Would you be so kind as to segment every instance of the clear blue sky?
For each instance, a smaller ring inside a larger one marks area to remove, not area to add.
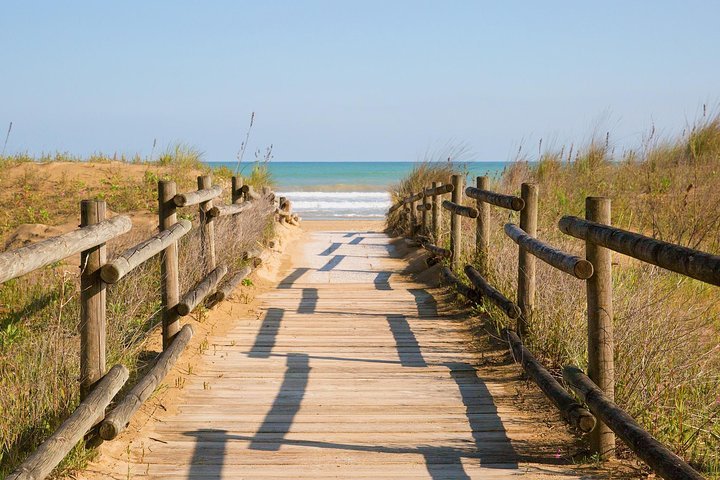
[[[257,114],[249,148],[275,144],[275,160],[412,160],[446,141],[469,144],[478,160],[511,160],[520,143],[535,151],[540,137],[547,143],[583,142],[598,125],[618,145],[637,145],[653,123],[664,134],[678,133],[697,116],[704,102],[715,107],[720,99],[720,2],[676,1],[537,2],[423,1],[125,1],[4,1],[0,6],[0,149],[9,122],[14,122],[7,152],[67,151],[81,155],[99,151],[149,154],[155,137],[161,147],[180,140],[205,151],[207,161],[233,160],[243,138],[251,111]]]

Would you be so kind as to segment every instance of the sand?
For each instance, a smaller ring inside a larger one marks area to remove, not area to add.
[[[322,231],[332,232],[333,231],[346,231],[369,232],[381,232],[385,230],[386,224],[384,220],[304,220],[301,225],[303,230],[307,232]]]

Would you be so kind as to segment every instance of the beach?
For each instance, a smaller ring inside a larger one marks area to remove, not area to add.
[[[386,213],[391,204],[390,191],[395,184],[408,175],[417,164],[413,162],[386,161],[358,162],[280,162],[273,161],[266,163],[277,195],[288,198],[292,203],[293,210],[305,220],[338,220],[383,221]],[[480,175],[486,175],[496,179],[508,164],[507,162],[458,162],[458,168],[465,171],[470,178]],[[235,162],[206,162],[212,168],[226,168],[244,175],[250,172],[251,164],[242,165],[239,169]]]

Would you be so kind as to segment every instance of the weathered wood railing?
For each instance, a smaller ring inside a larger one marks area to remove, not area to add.
[[[488,177],[477,177],[477,186],[464,189],[466,196],[477,201],[475,207],[465,205],[462,196],[463,178],[454,174],[443,193],[453,192],[452,201],[442,201],[442,207],[450,212],[450,250],[441,247],[440,224],[434,217],[429,243],[426,219],[418,226],[414,215],[416,201],[423,200],[417,211],[439,211],[437,199],[440,192],[435,182],[433,187],[407,197],[390,208],[389,214],[406,205],[412,205],[406,213],[406,235],[414,239],[420,234],[421,244],[431,255],[430,265],[449,258],[450,267],[441,267],[440,274],[446,283],[455,287],[458,293],[476,303],[485,300],[494,304],[516,324],[516,332],[506,328],[503,333],[514,356],[528,375],[555,404],[569,423],[589,435],[591,451],[605,460],[614,454],[616,435],[657,473],[665,479],[703,479],[701,475],[640,427],[632,418],[614,403],[613,327],[611,250],[716,286],[720,286],[720,256],[714,255],[665,242],[610,226],[611,202],[608,198],[588,197],[586,201],[586,219],[567,216],[558,221],[561,232],[585,241],[585,258],[563,252],[537,238],[538,188],[535,184],[523,183],[519,197],[491,192]],[[574,366],[566,366],[563,372],[564,381],[588,407],[590,412],[580,405],[525,347],[521,340],[532,327],[532,316],[535,299],[535,258],[561,271],[586,282],[588,335],[588,376]],[[520,226],[510,223],[504,225],[504,233],[518,245],[517,304],[487,282],[490,229],[489,205],[520,212]],[[461,221],[463,217],[476,219],[475,238],[475,257],[480,270],[465,264],[464,271],[472,286],[464,284],[453,271],[461,271]],[[435,195],[428,208],[424,199],[429,191]]]
[[[213,186],[210,176],[200,176],[198,180],[198,190],[179,194],[173,181],[158,182],[158,199],[159,233],[126,250],[108,263],[106,256],[106,242],[130,231],[132,226],[131,218],[121,215],[105,220],[105,201],[87,200],[81,202],[81,227],[74,231],[14,250],[0,253],[0,283],[26,274],[76,254],[81,254],[80,379],[81,401],[75,412],[7,478],[15,480],[44,479],[67,454],[90,430],[96,428],[102,440],[112,440],[127,426],[132,416],[157,387],[175,363],[189,342],[193,332],[191,325],[180,326],[180,318],[187,315],[204,301],[211,306],[227,298],[233,290],[253,269],[248,265],[231,275],[229,280],[221,284],[229,269],[224,265],[216,266],[214,219],[221,216],[242,214],[253,202],[264,198],[274,203],[274,193],[265,187],[260,195],[238,177],[232,177],[231,205],[213,205],[213,201],[222,195],[222,187]],[[106,409],[129,377],[127,367],[116,365],[106,373],[105,348],[106,303],[106,286],[118,282],[135,269],[157,254],[161,254],[162,326],[163,349],[150,369],[116,405],[114,409],[106,414]],[[201,252],[205,277],[181,298],[178,258],[178,240],[191,231],[192,225],[188,220],[177,220],[176,208],[198,205]],[[290,202],[280,206],[289,223],[297,224],[299,218],[291,212]],[[245,253],[250,263],[259,253]]]

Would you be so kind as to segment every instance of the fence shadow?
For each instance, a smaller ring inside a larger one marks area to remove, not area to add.
[[[285,436],[289,432],[295,416],[300,409],[303,398],[305,394],[308,382],[310,369],[308,355],[299,353],[289,353],[287,357],[287,367],[282,384],[270,410],[254,436],[249,446],[250,449],[275,451],[279,449]]]
[[[336,242],[331,244],[328,248],[319,254],[319,256],[328,256],[332,254],[338,249],[340,248],[342,244]]]
[[[419,318],[433,318],[438,315],[437,302],[433,296],[424,289],[408,289],[408,292],[413,295],[417,309]]]
[[[291,289],[296,281],[306,273],[312,269],[305,267],[300,267],[302,268],[297,268],[290,274],[280,281],[276,289]]]
[[[310,314],[314,313],[316,309],[319,297],[318,288],[303,288],[301,297],[300,302],[296,311],[297,313],[306,314]]]
[[[458,387],[465,409],[468,422],[476,448],[481,450],[489,439],[484,437],[493,436],[493,457],[502,459],[503,468],[518,468],[518,457],[508,437],[502,421],[498,413],[491,394],[482,380],[478,377],[476,369],[471,364],[463,362],[448,362],[443,364],[450,370],[450,374]]]
[[[427,363],[423,357],[419,344],[413,332],[412,331],[405,315],[399,314],[390,314],[386,317],[393,336],[402,367],[427,367]]]
[[[252,358],[269,358],[275,345],[284,313],[284,309],[278,308],[268,308],[259,330],[256,336],[255,341],[251,349],[247,355]]]
[[[373,282],[376,290],[392,290],[392,289],[389,283],[389,280],[393,272],[386,271],[382,271],[377,274]]]
[[[320,271],[324,271],[322,272],[334,270],[333,269],[345,258],[345,255],[335,255],[332,259],[327,262],[324,266],[317,270]]]

